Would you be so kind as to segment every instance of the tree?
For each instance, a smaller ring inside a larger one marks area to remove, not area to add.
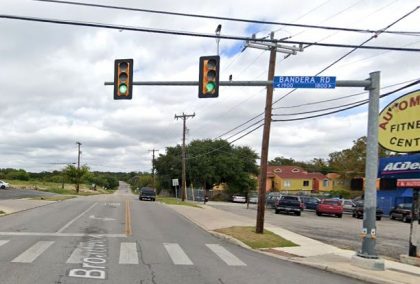
[[[77,186],[77,185],[81,180],[83,177],[89,174],[89,167],[86,165],[84,165],[78,169],[78,168],[73,165],[67,165],[64,171],[66,175],[70,180],[71,182],[75,184],[77,194],[78,192],[79,194],[79,189]]]

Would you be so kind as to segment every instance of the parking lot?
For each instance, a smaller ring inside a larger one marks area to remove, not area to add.
[[[344,249],[359,250],[361,246],[360,234],[362,226],[362,220],[354,218],[350,215],[345,215],[341,218],[325,216],[316,216],[315,212],[306,210],[299,216],[279,214],[274,214],[274,209],[267,209],[265,215],[265,222],[278,226],[303,235]],[[398,259],[400,254],[407,254],[408,250],[409,230],[410,224],[392,220],[388,218],[384,217],[381,221],[377,221],[377,241],[376,248],[379,255],[389,258]],[[246,204],[223,202],[209,202],[208,205],[240,215],[256,218],[256,210],[257,206],[251,203],[248,210]]]

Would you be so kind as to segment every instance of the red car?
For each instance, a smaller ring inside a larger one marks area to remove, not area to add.
[[[316,209],[316,213],[319,217],[323,214],[330,215],[334,215],[338,217],[338,218],[342,218],[343,210],[342,200],[332,199],[324,199],[317,205]]]

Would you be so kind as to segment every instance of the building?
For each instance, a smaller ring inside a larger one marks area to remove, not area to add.
[[[326,176],[321,173],[310,173],[306,171],[302,168],[297,166],[268,166],[267,171],[267,183],[266,187],[267,191],[274,191],[299,192],[316,192],[329,191],[333,189],[332,183]]]
[[[380,186],[377,195],[377,204],[384,212],[387,216],[392,208],[401,203],[411,203],[413,198],[413,187],[403,186],[402,182],[407,180],[420,182],[420,154],[414,154],[412,155],[403,155],[384,158],[380,159],[378,171],[378,178],[380,178]]]

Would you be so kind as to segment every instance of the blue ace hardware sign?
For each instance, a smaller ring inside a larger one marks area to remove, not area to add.
[[[332,89],[336,87],[336,77],[326,76],[275,76],[273,82],[273,87],[276,88],[315,88]]]

